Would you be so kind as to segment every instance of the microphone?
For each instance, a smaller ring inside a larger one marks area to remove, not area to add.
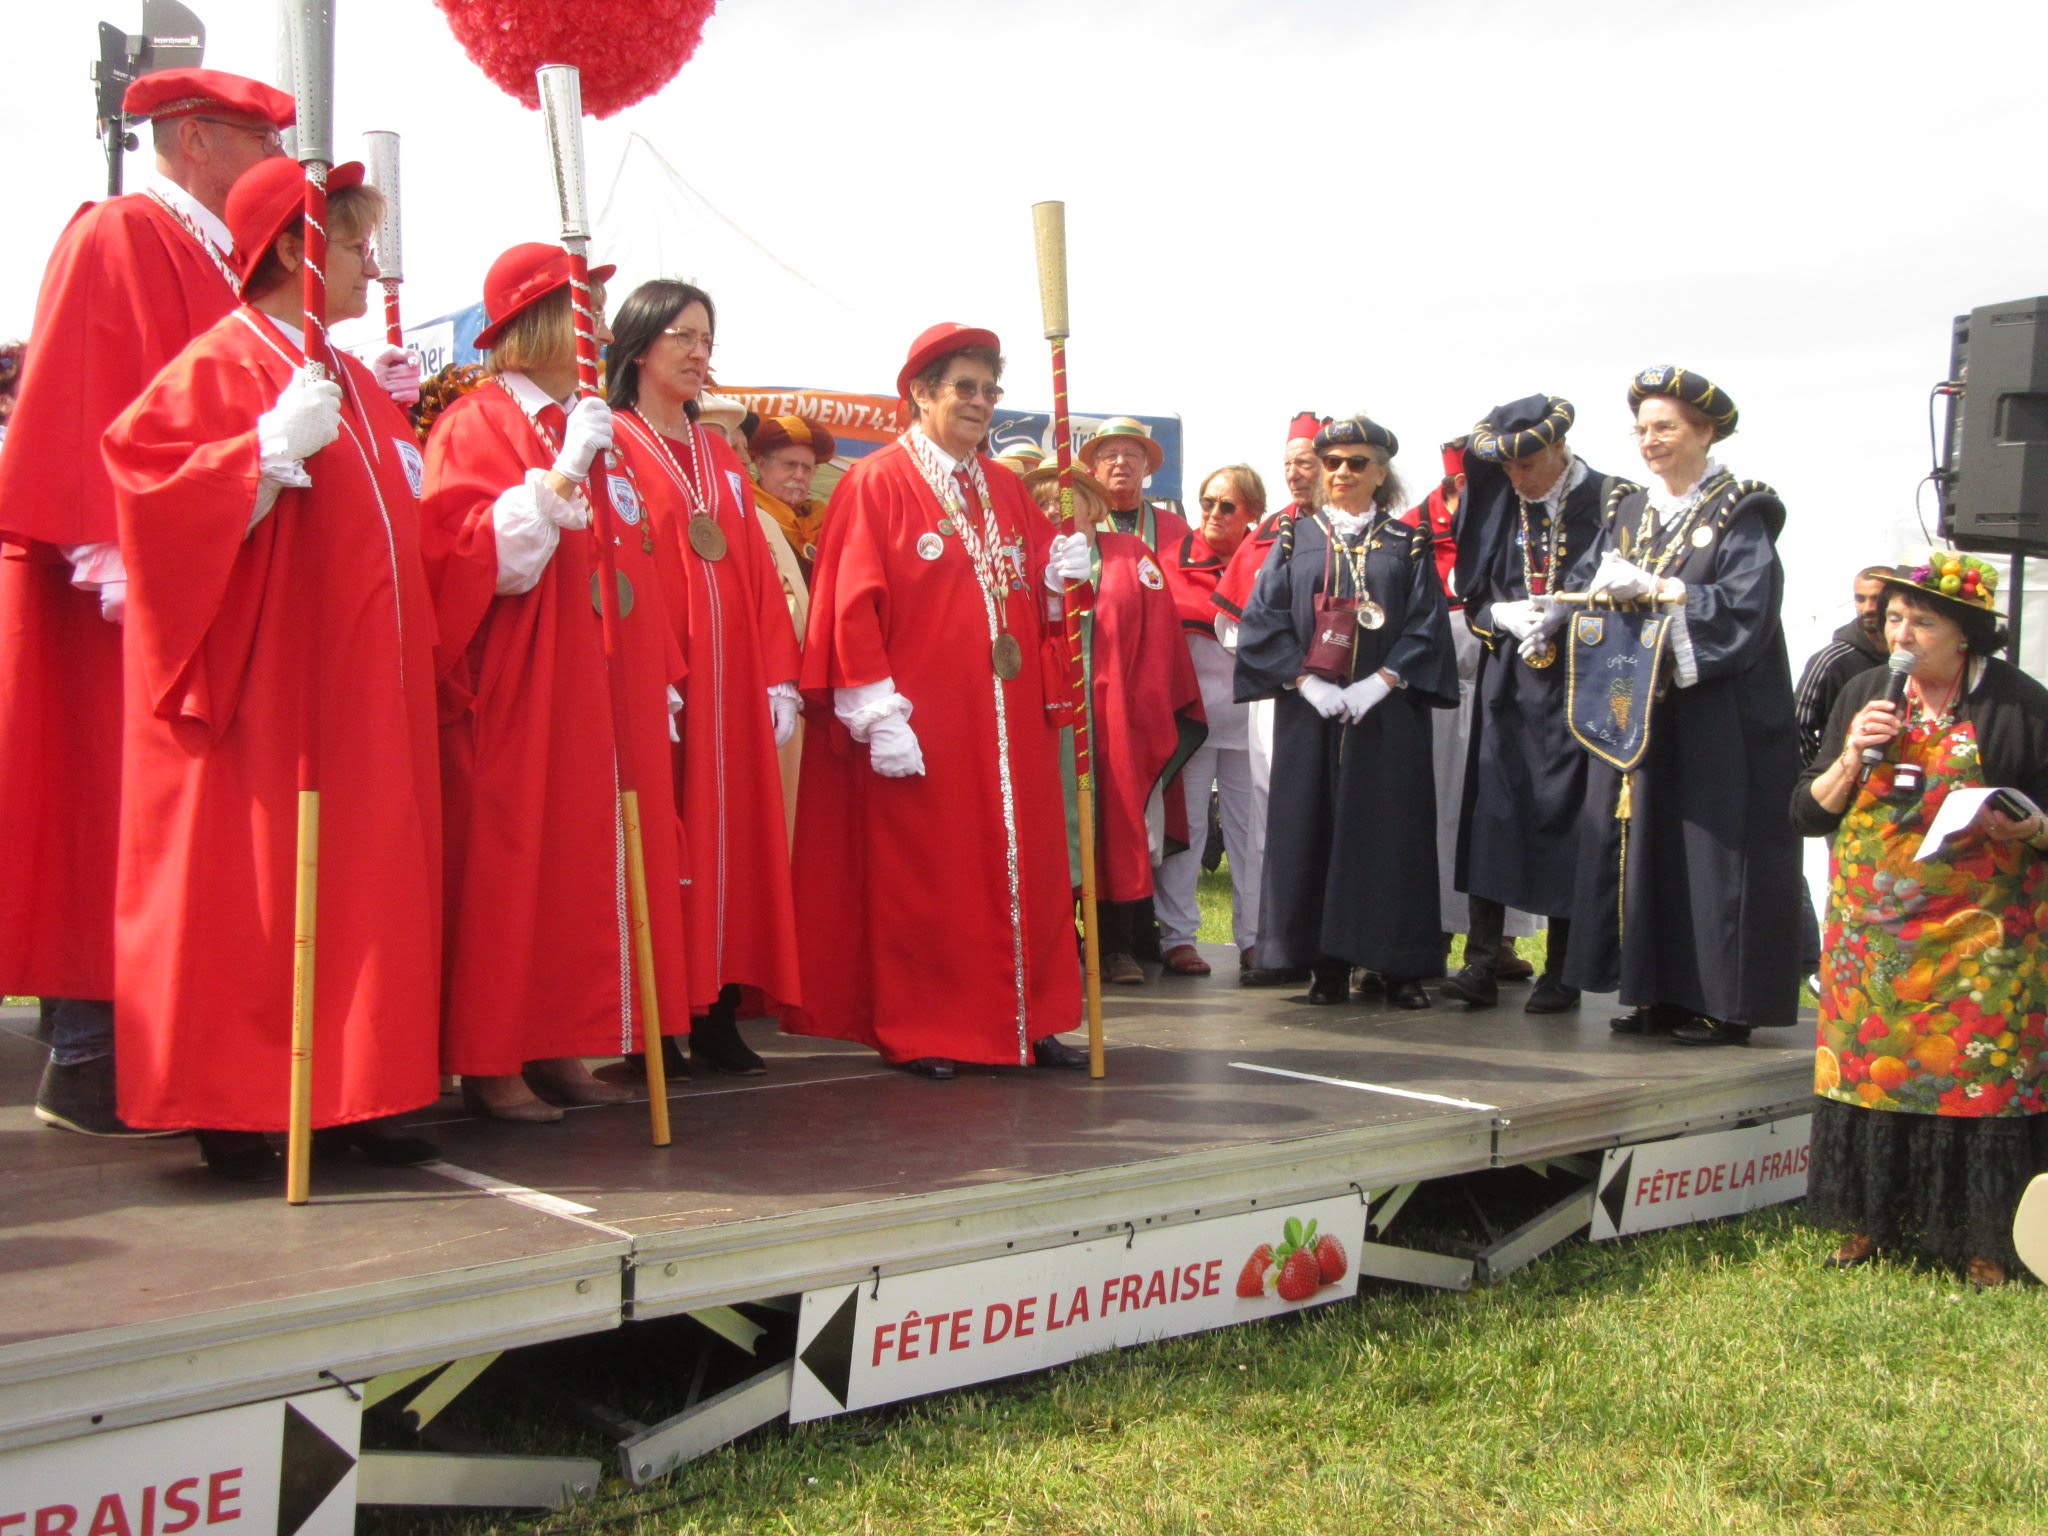
[[[1918,658],[1913,652],[1895,648],[1890,654],[1887,664],[1888,674],[1883,698],[1896,707],[1902,707],[1905,701],[1908,681],[1918,664]],[[1884,760],[1887,745],[1870,745],[1862,749],[1861,759],[1864,775]]]

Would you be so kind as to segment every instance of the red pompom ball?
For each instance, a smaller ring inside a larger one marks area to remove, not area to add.
[[[716,0],[578,0],[568,5],[527,0],[437,0],[462,48],[496,84],[530,108],[539,106],[535,71],[544,64],[569,64],[579,67],[584,112],[603,119],[656,92],[676,75],[695,50]]]

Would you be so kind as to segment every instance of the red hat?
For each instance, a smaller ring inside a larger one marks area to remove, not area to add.
[[[508,249],[493,262],[485,279],[484,296],[487,324],[473,340],[479,351],[493,348],[511,320],[543,299],[569,285],[572,265],[569,253],[560,246],[530,241]],[[613,264],[589,269],[592,282],[607,281],[617,269]]]
[[[1310,412],[1303,412],[1296,415],[1291,422],[1288,431],[1287,442],[1299,439],[1308,439],[1313,440],[1324,427],[1329,424],[1330,418],[1317,416]]]
[[[282,156],[271,156],[250,167],[235,183],[227,199],[224,219],[234,239],[230,263],[244,287],[261,260],[283,233],[301,218],[304,208],[304,173],[300,163]],[[365,168],[356,161],[331,167],[326,178],[329,194],[361,184]]]
[[[808,418],[798,415],[786,415],[764,419],[752,434],[749,447],[756,460],[787,445],[804,446],[811,450],[820,464],[834,457],[837,443],[830,433]]]
[[[964,326],[956,322],[942,322],[927,329],[913,342],[906,361],[897,378],[898,399],[906,401],[910,399],[910,386],[913,379],[932,363],[953,353],[975,347],[983,347],[1000,352],[1000,340],[992,331]]]
[[[176,68],[153,72],[134,81],[125,93],[122,110],[130,120],[163,119],[206,112],[219,112],[260,119],[281,130],[295,124],[297,106],[292,96],[262,82],[226,72],[200,68]]]

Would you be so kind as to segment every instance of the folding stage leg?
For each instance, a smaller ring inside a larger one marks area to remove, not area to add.
[[[688,1408],[620,1443],[621,1471],[635,1486],[649,1482],[789,1412],[795,1362],[786,1360],[702,1402]]]
[[[429,1451],[366,1451],[358,1461],[357,1504],[426,1507],[532,1507],[552,1509],[596,1491],[601,1475],[600,1463],[592,1458],[491,1455]]]
[[[1475,1258],[1477,1276],[1482,1283],[1496,1283],[1591,1225],[1599,1162],[1575,1157],[1555,1159],[1544,1170],[1553,1168],[1580,1176],[1581,1182],[1569,1193],[1512,1231],[1477,1251]]]

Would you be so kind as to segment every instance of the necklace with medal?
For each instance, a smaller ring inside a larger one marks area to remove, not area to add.
[[[1712,543],[1715,531],[1701,520],[1702,512],[1714,498],[1711,493],[1726,477],[1726,471],[1715,468],[1703,479],[1699,487],[1677,511],[1667,526],[1660,526],[1656,510],[1646,494],[1635,532],[1636,548],[1649,551],[1647,559],[1637,558],[1637,563],[1658,578],[1666,576],[1688,547],[1704,549]]]
[[[1376,630],[1384,626],[1386,619],[1385,609],[1368,593],[1366,574],[1367,555],[1378,527],[1378,520],[1370,520],[1360,531],[1355,542],[1347,542],[1337,531],[1333,519],[1325,517],[1322,524],[1330,538],[1333,551],[1341,555],[1351,573],[1351,597],[1355,602],[1359,622],[1365,629]]]
[[[1537,541],[1531,530],[1531,503],[1519,497],[1522,567],[1528,598],[1546,597],[1550,580],[1560,562],[1563,528],[1562,497],[1556,509],[1546,507],[1547,517],[1542,542],[1540,565],[1537,558]],[[1538,670],[1550,667],[1556,660],[1557,648],[1554,640],[1545,635],[1537,645],[1520,654],[1526,665]]]
[[[687,537],[693,551],[703,560],[716,561],[724,557],[729,547],[727,537],[710,513],[711,496],[701,481],[701,470],[708,456],[704,445],[699,439],[703,429],[692,423],[687,441],[691,457],[691,470],[686,473],[669,445],[670,439],[636,408],[631,413],[642,423],[690,506]]]
[[[493,379],[518,406],[552,460],[559,456],[561,449],[552,432],[536,415],[529,413],[501,374]],[[616,570],[619,616],[621,621],[631,613],[634,602],[634,593],[629,577],[623,569]],[[590,582],[593,610],[603,615],[601,567],[592,571]],[[653,553],[653,542],[644,511],[641,518],[643,553]],[[593,472],[609,472],[609,465],[600,466],[593,464]],[[594,523],[590,529],[594,541],[599,535]]]
[[[1007,682],[1022,673],[1023,647],[1006,628],[1006,593],[1015,583],[1003,576],[1001,531],[994,514],[992,497],[979,461],[971,453],[963,464],[982,507],[981,529],[973,527],[954,480],[937,460],[935,447],[919,432],[907,431],[898,438],[922,474],[944,514],[937,524],[938,535],[956,532],[968,554],[983,598],[991,634],[991,663],[997,678]],[[926,534],[919,542],[921,555],[925,547]],[[926,558],[936,558],[944,550],[940,550]]]

